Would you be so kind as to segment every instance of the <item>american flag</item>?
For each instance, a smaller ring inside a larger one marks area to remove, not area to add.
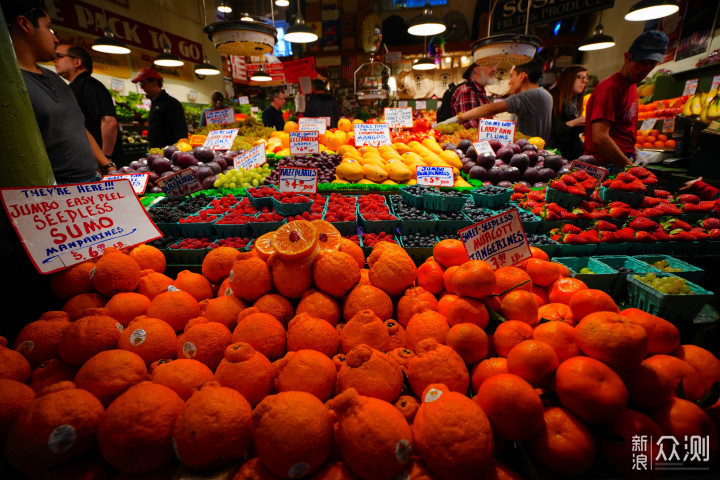
[[[351,55],[352,56],[343,56],[342,61],[342,80],[353,80],[354,73],[357,68],[357,61],[356,57]]]

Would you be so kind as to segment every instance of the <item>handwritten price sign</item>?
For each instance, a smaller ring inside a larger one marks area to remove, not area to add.
[[[230,150],[238,133],[238,129],[227,129],[225,130],[214,130],[208,133],[207,137],[204,143],[204,147],[208,147],[214,150]]]
[[[328,117],[317,118],[309,117],[304,117],[299,119],[298,124],[298,131],[316,131],[320,133],[320,134],[324,134],[328,125]]]
[[[2,203],[25,249],[38,272],[48,274],[99,256],[107,247],[126,248],[161,237],[161,233],[149,218],[134,192],[130,183],[124,179],[69,185],[41,187],[27,187],[0,189]]]
[[[281,192],[316,193],[317,191],[318,170],[314,168],[288,167],[281,167],[279,174],[279,182],[278,187]]]
[[[570,169],[576,169],[585,171],[594,178],[600,183],[609,175],[609,170],[605,168],[581,162],[575,160],[570,163]]]
[[[234,115],[234,111],[231,107],[226,109],[216,110],[209,110],[205,112],[205,117],[207,124],[222,125],[232,123],[235,121]]]
[[[249,97],[247,96],[239,96],[238,99],[238,104],[241,105],[248,105],[249,103]]]
[[[263,165],[267,160],[266,153],[264,144],[260,144],[240,156],[235,157],[233,169],[238,170],[241,168],[248,170]]]
[[[368,145],[369,146],[391,145],[392,143],[390,136],[389,127],[387,124],[354,124],[355,142],[356,147]]]
[[[504,145],[513,143],[515,131],[515,122],[511,121],[503,121],[483,118],[479,120],[478,133],[478,141],[496,139]]]
[[[290,132],[289,137],[290,153],[294,155],[297,154],[306,154],[319,153],[319,131],[307,131],[303,132],[299,131],[297,132]]]
[[[699,79],[688,79],[685,84],[683,92],[683,96],[688,95],[693,95],[696,93],[699,81],[697,80]]]
[[[103,181],[125,179],[129,180],[131,184],[136,195],[140,195],[145,191],[149,178],[149,173],[145,173],[125,174],[109,175],[101,177]]]
[[[482,154],[490,154],[494,156],[495,154],[494,150],[490,145],[488,141],[480,141],[472,144],[479,158]]]
[[[174,174],[162,178],[156,181],[156,185],[160,187],[169,198],[180,198],[204,189],[202,185],[193,171],[190,168],[181,170]]]
[[[531,254],[528,242],[517,209],[512,209],[461,230],[458,232],[464,244],[469,256],[473,260],[485,260],[495,269],[505,266],[511,266],[530,258]]]
[[[639,129],[644,131],[653,129],[658,119],[654,118],[649,118],[644,120],[643,121],[641,125]]]
[[[442,187],[454,187],[454,176],[452,167],[417,166],[417,184],[424,185]]]
[[[406,108],[385,108],[384,111],[385,123],[391,128],[399,128],[412,127],[413,123],[412,108],[408,107]]]

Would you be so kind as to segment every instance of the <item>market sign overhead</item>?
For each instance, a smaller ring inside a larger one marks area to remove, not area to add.
[[[529,25],[534,26],[584,14],[614,7],[614,0],[532,0]],[[528,2],[531,0],[499,0],[492,14],[491,29],[491,34],[519,31],[524,31]]]

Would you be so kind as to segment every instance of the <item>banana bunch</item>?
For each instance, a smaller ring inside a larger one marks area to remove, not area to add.
[[[718,87],[708,93],[702,92],[697,93],[689,98],[686,102],[683,108],[683,115],[689,117],[697,116],[701,122],[708,124],[715,120],[720,119],[720,95],[718,95]]]

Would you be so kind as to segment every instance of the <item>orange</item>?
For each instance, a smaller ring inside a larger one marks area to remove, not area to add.
[[[618,417],[625,409],[628,399],[628,391],[620,377],[611,369],[603,363],[590,357],[576,356],[561,363],[556,370],[555,381],[555,390],[562,405],[583,420],[589,423],[604,423],[609,422]]]
[[[338,126],[337,128],[343,131],[348,132],[352,131],[353,129],[353,122],[348,119],[343,117],[338,120]]]
[[[471,372],[471,382],[472,390],[475,394],[479,390],[480,386],[488,379],[496,375],[504,373],[508,373],[507,364],[507,359],[503,357],[492,357],[483,360],[474,366]]]
[[[443,273],[443,284],[446,294],[456,294],[452,286],[452,279],[455,273],[459,268],[458,264],[453,266],[447,267]]]
[[[488,337],[484,330],[478,326],[472,323],[460,323],[451,327],[446,336],[445,343],[458,353],[467,365],[474,365],[488,356],[489,342]]]
[[[391,319],[384,322],[384,324],[388,330],[389,338],[387,342],[383,345],[383,351],[387,352],[397,348],[406,346],[406,332],[403,326]]]
[[[347,353],[346,360],[337,373],[337,383],[338,391],[342,392],[352,387],[361,395],[376,398],[388,402],[392,402],[398,398],[403,386],[403,375],[400,366],[385,354],[366,345],[360,344]]]
[[[397,363],[400,367],[403,372],[407,375],[408,368],[410,360],[416,355],[413,351],[406,348],[396,348],[386,353],[389,357]]]
[[[368,276],[371,284],[392,296],[400,295],[409,287],[413,285],[417,276],[417,269],[414,262],[403,248],[393,243],[387,242],[378,242],[375,246],[367,261],[369,268]]]
[[[513,290],[502,298],[501,305],[501,312],[504,317],[509,320],[517,320],[525,322],[532,326],[538,324],[538,305],[533,294],[524,290]]]
[[[453,293],[463,296],[478,299],[485,297],[492,293],[496,287],[496,275],[491,266],[487,262],[480,260],[469,260],[458,267],[452,275],[450,279]]]
[[[88,391],[100,400],[103,405],[107,407],[112,401],[132,386],[146,380],[148,376],[147,368],[143,359],[136,354],[128,351],[115,349],[101,352],[95,355],[82,365],[75,376],[74,381],[78,387]]]
[[[356,261],[348,254],[338,251],[328,251],[322,253],[316,257],[313,266],[313,278],[318,289],[336,298],[342,297],[356,285],[360,279],[360,270]]]
[[[450,310],[450,307],[452,304],[459,296],[451,293],[445,293],[439,298],[438,304],[437,311],[442,314],[447,316],[447,314]]]
[[[461,393],[453,391],[443,384],[432,384],[422,392],[421,403],[413,423],[412,431],[416,449],[423,461],[433,473],[442,479],[471,479],[480,477],[492,468],[494,443],[492,428],[489,419],[478,404]]]
[[[273,240],[275,235],[275,231],[271,231],[262,235],[256,239],[255,239],[253,251],[257,252],[259,257],[263,260],[267,260],[273,253],[277,253],[273,245]]]
[[[705,392],[704,386],[698,370],[686,362],[676,357],[664,354],[658,354],[644,359],[645,364],[653,367],[664,376],[668,377],[676,392],[680,391],[681,387],[682,395],[676,393],[677,396],[693,401],[699,400]]]
[[[141,270],[150,269],[160,273],[164,273],[166,266],[165,254],[157,248],[153,246],[145,244],[141,244],[131,249],[128,255],[137,262]]]
[[[98,399],[88,392],[78,388],[71,382],[61,382],[38,393],[37,397],[20,412],[8,434],[5,446],[5,457],[9,464],[29,476],[39,473],[88,452],[95,445],[95,433],[102,418],[104,409]]]
[[[372,310],[366,309],[358,312],[344,327],[340,333],[340,339],[341,351],[347,354],[351,349],[360,344],[365,344],[373,348],[380,350],[389,339],[389,334],[387,329],[380,318],[374,314]]]
[[[612,367],[628,368],[639,364],[646,355],[648,338],[645,329],[639,325],[613,312],[595,312],[584,317],[575,328],[575,340],[580,349],[587,355],[602,361]]]
[[[17,417],[23,409],[33,401],[35,397],[35,393],[32,388],[18,381],[9,379],[0,379],[0,444],[4,445],[8,433]]]
[[[383,321],[393,317],[393,303],[389,295],[380,289],[371,285],[359,285],[352,289],[346,298],[343,307],[343,317],[347,322],[360,311],[366,309],[370,309]]]
[[[542,306],[548,303],[547,293],[546,289],[537,285],[533,284],[532,293],[535,297],[538,307]]]
[[[432,261],[427,261],[418,267],[417,272],[417,284],[418,286],[435,295],[439,294],[444,290],[443,275],[444,271],[442,266],[438,262]]]
[[[309,222],[314,227],[318,234],[318,244],[321,250],[338,250],[343,239],[340,233],[331,223],[324,220],[317,219]],[[359,267],[363,269],[364,261],[363,265]]]
[[[577,322],[576,322],[569,306],[562,303],[546,303],[548,304],[538,307],[538,321],[541,322],[544,320],[549,321],[560,321],[573,327]]]
[[[628,390],[629,396],[629,404],[635,407],[646,409],[656,408],[668,402],[671,397],[673,397],[678,386],[677,383],[673,383],[671,376],[660,370],[660,365],[656,362],[649,362],[646,359],[639,364],[628,368],[617,368],[616,371],[622,378]]]
[[[266,294],[254,302],[253,307],[257,308],[262,313],[266,313],[272,315],[284,325],[286,325],[294,315],[294,309],[290,301],[281,295],[277,294]]]
[[[296,315],[303,313],[307,313],[313,317],[322,319],[334,326],[338,323],[340,315],[340,310],[336,300],[321,291],[311,290],[303,294],[301,299],[296,308]]]
[[[646,330],[648,337],[648,354],[666,353],[669,354],[675,350],[680,344],[681,339],[679,330],[676,326],[666,320],[636,308],[628,308],[621,311],[620,315],[640,325]],[[720,366],[717,371],[720,379]]]
[[[188,270],[184,270],[179,272],[173,285],[177,289],[188,293],[194,297],[198,302],[213,297],[213,291],[209,280],[202,275]]]
[[[147,296],[133,292],[119,292],[109,299],[105,306],[111,316],[116,320],[125,328],[132,319],[138,316],[146,314],[147,309],[152,301]]]
[[[277,253],[280,257],[289,260],[299,260],[307,257],[314,253],[318,245],[318,232],[310,222],[305,220],[295,220],[283,225],[275,231],[275,235],[272,241],[272,245]]]
[[[289,121],[285,122],[283,131],[286,132],[294,132],[298,131],[298,123],[293,121]]]
[[[153,298],[147,309],[147,316],[161,319],[171,326],[177,332],[182,331],[189,320],[200,315],[200,307],[196,298],[186,292],[178,290],[179,291],[168,291],[160,294]]]
[[[717,458],[719,448],[718,437],[718,431],[710,418],[699,406],[692,402],[681,398],[672,398],[668,403],[652,412],[650,415],[664,433],[677,439],[683,439],[698,436],[703,439],[708,438],[709,442],[707,454],[711,463]],[[707,466],[707,461],[701,461],[694,464]],[[687,464],[692,465],[693,463],[690,459]]]
[[[199,386],[205,383],[213,380],[213,373],[205,364],[193,359],[182,358],[175,360],[160,360],[153,363],[150,367],[150,380],[154,383],[166,386],[176,392],[184,401],[188,399]]]
[[[183,407],[174,426],[172,436],[179,459],[189,469],[205,471],[216,470],[240,461],[244,457],[252,442],[253,429],[252,410],[246,399],[236,391],[222,386],[215,382],[208,382],[192,394]]]
[[[507,357],[512,348],[521,342],[532,338],[533,330],[529,324],[516,320],[508,320],[500,324],[496,329],[493,335],[493,343],[494,349],[498,356]]]
[[[62,310],[66,312],[72,321],[76,320],[84,316],[85,309],[90,308],[99,308],[104,306],[108,299],[97,293],[81,293],[69,299],[63,306]]]
[[[65,329],[57,347],[60,358],[69,365],[80,366],[97,353],[115,348],[123,328],[116,320],[111,317],[103,315],[93,315],[80,318]]]
[[[561,277],[550,285],[548,292],[548,299],[550,303],[559,303],[568,304],[571,296],[577,291],[588,288],[586,284],[580,280],[569,277]],[[578,323],[581,319],[577,319]]]
[[[152,300],[156,296],[161,293],[168,291],[168,289],[174,282],[172,279],[164,274],[149,269],[141,271],[141,277],[136,292],[143,295]]]
[[[519,268],[511,266],[506,266],[495,270],[496,284],[493,294],[498,295],[502,298],[510,292],[514,290],[521,290],[532,291],[532,281],[527,272]]]
[[[579,355],[580,351],[574,340],[575,336],[575,329],[568,324],[560,321],[551,321],[538,324],[533,330],[532,339],[544,342],[548,344],[554,349],[560,363],[572,357]]]
[[[97,442],[104,459],[111,465],[122,472],[135,474],[149,472],[159,469],[173,458],[172,435],[173,427],[184,406],[182,399],[172,390],[167,387],[149,382],[143,382],[132,387],[113,401],[103,416],[97,431]]]
[[[537,258],[543,260],[549,261],[550,259],[547,253],[543,250],[537,247],[531,246],[530,247],[531,255],[535,258]]]
[[[243,300],[250,301],[254,301],[270,291],[272,286],[272,277],[270,267],[262,260],[258,258],[247,258],[235,262],[229,275],[230,285],[235,296]]]
[[[457,239],[444,239],[435,244],[433,251],[433,257],[442,267],[447,268],[453,266],[459,266],[466,262],[470,261],[464,243]]]
[[[619,313],[619,309],[610,295],[600,290],[594,289],[582,289],[572,294],[569,299],[568,304],[574,317],[580,321],[588,314],[601,311]]]
[[[361,478],[368,479],[388,478],[400,473],[409,461],[413,445],[413,436],[410,427],[400,411],[391,404],[378,399],[359,395],[355,389],[350,388],[334,398],[329,404],[337,417],[337,425],[335,439],[344,460],[350,469]]]
[[[686,362],[692,366],[697,370],[706,392],[709,391],[714,383],[720,381],[720,361],[717,357],[707,350],[695,345],[685,344],[680,346],[672,352],[672,355]]]
[[[262,399],[272,392],[274,381],[274,371],[271,363],[264,355],[254,350],[250,343],[238,342],[228,346],[225,351],[225,355],[215,371],[215,380],[223,386],[232,388],[242,394],[248,401],[252,407],[256,406]]]
[[[232,478],[232,480],[280,480],[284,478],[275,475],[269,472],[263,465],[257,457],[253,457],[243,463]]]
[[[597,435],[597,446],[602,455],[604,461],[608,462],[614,469],[626,477],[645,476],[637,470],[633,469],[635,456],[644,455],[649,459],[655,458],[657,445],[652,442],[648,442],[644,445],[633,442],[633,438],[648,438],[659,439],[663,434],[659,426],[649,417],[645,414],[631,409],[626,409],[610,423],[603,426],[611,435]],[[652,472],[647,475],[652,476]]]
[[[277,392],[292,391],[300,391],[311,393],[323,402],[327,400],[333,395],[337,377],[337,370],[332,360],[325,355],[314,350],[299,350],[289,352],[282,358],[273,363],[276,378],[275,383]]]
[[[421,287],[412,287],[407,289],[397,303],[397,320],[403,327],[407,327],[408,322],[412,316],[425,310],[437,310],[438,302],[435,296]]]
[[[354,258],[358,264],[359,268],[362,269],[365,267],[365,256],[362,248],[355,243],[347,239],[342,238],[338,246],[338,250],[348,254]]]
[[[462,323],[472,323],[477,325],[481,328],[487,327],[489,320],[489,313],[485,305],[479,300],[473,298],[461,296],[457,296],[453,301],[448,300],[446,309],[443,307],[448,323],[452,326]],[[440,309],[440,302],[437,308]]]
[[[531,279],[534,285],[538,285],[542,287],[548,287],[560,277],[560,271],[557,266],[559,264],[536,258],[532,258],[527,260],[524,267]]]
[[[412,391],[419,397],[428,386],[434,383],[444,383],[450,390],[466,394],[469,384],[469,374],[462,358],[450,347],[441,344],[431,337],[423,340],[418,344],[415,357],[410,359],[407,375]]]
[[[410,395],[401,395],[393,404],[403,415],[406,421],[411,425],[413,421],[418,409],[420,405],[419,400],[415,397]]]
[[[313,284],[313,273],[312,262],[309,258],[310,257],[295,261],[286,260],[278,258],[272,262],[272,277],[273,285],[280,295],[290,299],[300,298],[304,292],[312,288]]]
[[[147,366],[158,360],[168,358],[175,358],[175,349],[177,338],[174,330],[171,326],[161,319],[144,316],[140,316],[130,322],[127,328],[123,330],[117,342],[117,348],[130,351],[140,356],[145,362]]]
[[[177,358],[191,358],[202,362],[214,371],[222,359],[224,355],[225,348],[232,343],[232,335],[227,326],[216,322],[210,322],[206,320],[192,324],[188,324],[184,332],[178,336],[177,343],[176,354]]]
[[[211,250],[207,253],[203,259],[201,269],[204,276],[212,283],[216,283],[228,276],[232,267],[238,256],[239,251],[235,248],[222,246]]]
[[[495,433],[501,438],[509,440],[522,440],[531,437],[544,425],[544,409],[542,400],[532,385],[519,376],[512,374],[499,374],[489,378],[480,385],[477,394],[473,399],[488,417]]]
[[[255,423],[254,444],[258,457],[265,467],[273,473],[284,478],[299,478],[308,475],[321,467],[330,455],[333,445],[333,426],[327,408],[316,396],[305,392],[291,391],[268,396],[254,409],[252,416]]]
[[[443,315],[434,311],[429,310],[424,312],[413,315],[408,323],[406,331],[406,347],[414,351],[420,341],[427,338],[434,338],[439,343],[444,344],[448,333],[450,329],[447,318]]]
[[[54,295],[61,300],[67,300],[78,294],[83,293],[92,292],[93,288],[89,273],[95,268],[95,263],[91,261],[86,261],[61,271],[53,273],[50,277],[50,287]]]
[[[39,319],[24,326],[18,335],[13,345],[13,349],[19,352],[26,358],[29,363],[33,367],[53,358],[57,356],[57,345],[60,340],[65,329],[71,324],[68,317],[47,320]]]
[[[121,291],[133,291],[138,286],[141,275],[141,270],[139,265],[134,259],[127,255],[122,253],[106,250],[97,262],[94,269],[90,275],[92,285],[97,292],[108,297]]]
[[[552,379],[558,364],[557,356],[553,348],[549,345],[543,342],[534,340],[525,340],[516,345],[507,355],[508,367],[509,373],[515,374],[526,380],[532,385],[539,388],[548,385]]]
[[[200,315],[204,317],[209,321],[219,323],[223,325],[228,329],[232,329],[236,326],[239,313],[246,308],[244,303],[233,295],[221,295],[215,298],[203,300],[199,303]],[[185,329],[189,326],[186,324]]]
[[[341,340],[340,335],[332,325],[324,320],[313,317],[307,313],[303,313],[293,318],[288,325],[287,336],[287,351],[312,350],[319,352],[330,358],[338,352]]]
[[[283,326],[276,318],[269,314],[265,313],[252,313],[239,321],[233,332],[231,340],[233,344],[240,342],[248,343],[252,348],[266,357],[270,360],[278,359],[284,355],[286,346],[286,332]]]
[[[29,386],[36,392],[37,392],[50,385],[64,381],[73,381],[78,370],[77,368],[67,364],[58,358],[53,358],[33,368],[30,378]]]
[[[534,457],[555,473],[566,475],[581,475],[588,471],[594,462],[596,454],[596,446],[592,434],[586,425],[574,415],[562,407],[547,407],[544,413],[545,424],[527,443]]]

